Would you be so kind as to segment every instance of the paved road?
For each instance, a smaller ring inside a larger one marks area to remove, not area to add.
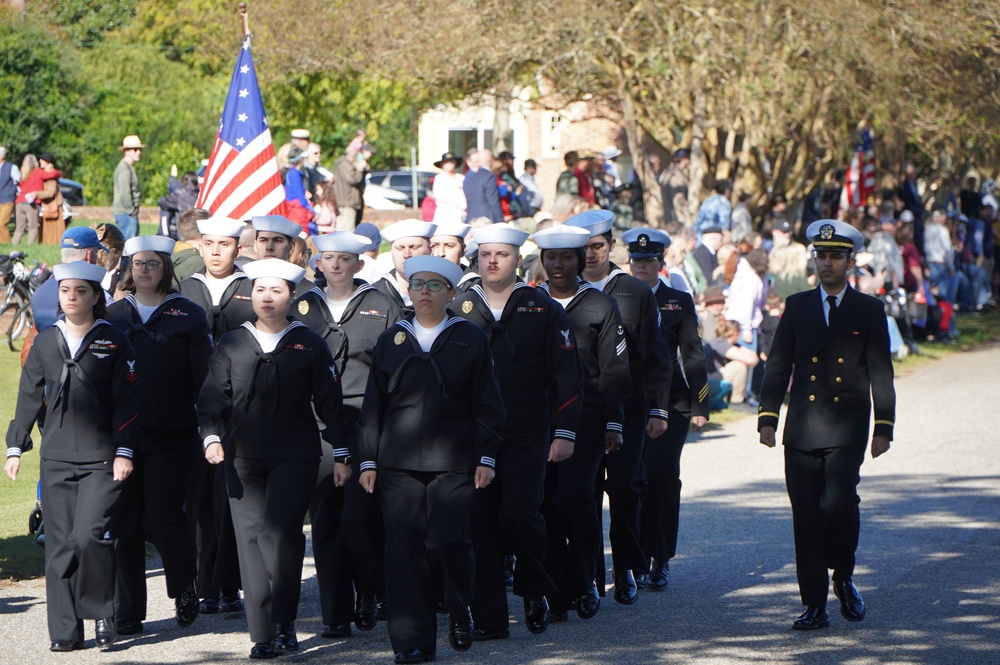
[[[790,630],[791,619],[801,611],[794,576],[790,512],[783,484],[781,452],[757,445],[752,417],[707,433],[685,449],[680,555],[673,563],[674,580],[665,594],[644,593],[636,607],[620,607],[608,598],[596,619],[555,625],[543,636],[532,636],[519,624],[513,625],[511,640],[477,644],[465,655],[449,649],[443,627],[439,634],[439,661],[542,664],[585,663],[849,663],[853,665],[892,663],[1000,663],[1000,458],[998,454],[996,378],[1000,373],[1000,345],[985,350],[957,354],[897,381],[899,406],[896,440],[889,455],[864,463],[861,486],[863,526],[856,579],[870,610],[862,624],[848,624],[834,610],[830,630],[804,634]],[[105,653],[94,648],[64,657],[47,653],[43,583],[29,582],[0,589],[4,663],[64,662],[91,663],[210,663],[243,659],[251,647],[242,617],[203,617],[187,631],[175,625],[160,571],[153,571],[149,581],[151,606],[145,634],[121,640]],[[341,641],[318,639],[316,584],[309,559],[298,626],[303,650],[283,661],[325,663],[392,662],[384,625]]]

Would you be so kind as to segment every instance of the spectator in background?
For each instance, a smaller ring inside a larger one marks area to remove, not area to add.
[[[607,175],[605,167],[605,161],[603,153],[594,153],[591,160],[590,171],[591,181],[594,193],[594,204],[604,209],[609,209],[612,201],[611,194],[612,187],[607,181]]]
[[[980,205],[982,196],[977,186],[978,182],[976,176],[970,176],[965,180],[965,185],[961,190],[959,194],[960,206],[960,212],[970,218],[978,215]]]
[[[796,217],[796,221],[799,227],[800,238],[807,227],[813,222],[822,219],[823,208],[822,201],[823,189],[816,182],[815,177],[810,177],[807,182],[806,191],[809,192],[800,205]]]
[[[716,325],[714,338],[705,344],[704,350],[709,371],[708,378],[727,381],[733,385],[731,404],[744,404],[747,389],[750,370],[759,363],[757,352],[737,345],[740,335],[740,324],[721,318]]]
[[[564,162],[567,168],[558,176],[556,187],[556,195],[568,194],[576,196],[580,195],[579,184],[575,174],[575,166],[579,159],[579,153],[576,151],[570,151],[564,154]]]
[[[193,171],[188,171],[178,180],[174,174],[171,175],[168,187],[169,194],[159,198],[160,214],[160,224],[158,234],[178,240],[176,225],[177,219],[180,214],[195,207],[199,193],[199,185],[197,173]]]
[[[352,151],[356,154],[360,154],[364,145],[367,143],[367,134],[366,129],[357,129],[354,136],[347,147],[347,151]]]
[[[200,253],[201,235],[197,225],[198,221],[209,219],[212,215],[207,210],[199,208],[193,208],[181,213],[177,221],[177,229],[179,240],[175,245],[171,259],[174,267],[174,273],[178,283],[204,268],[204,261]]]
[[[440,160],[433,165],[442,171],[435,175],[431,191],[436,206],[432,220],[435,224],[454,223],[462,223],[466,219],[467,203],[463,186],[466,177],[459,172],[463,159],[450,152],[445,152]]]
[[[8,225],[13,215],[15,202],[18,192],[18,185],[21,179],[20,171],[16,165],[6,161],[6,148],[0,145],[0,237],[5,243],[10,232]]]
[[[665,262],[667,269],[667,282],[670,287],[687,293],[693,297],[697,295],[693,281],[685,271],[686,266],[685,257],[687,253],[686,246],[686,237],[678,237],[674,236],[672,244],[667,248],[665,255]]]
[[[498,187],[507,186],[507,194],[501,196],[501,206],[503,210],[505,219],[514,219],[522,217],[529,217],[533,214],[524,210],[521,201],[521,197],[525,189],[515,176],[514,169],[514,155],[508,151],[502,151],[499,156],[500,168],[498,174]]]
[[[309,232],[309,226],[315,215],[315,210],[307,195],[307,183],[305,171],[305,163],[306,153],[296,146],[292,148],[288,155],[289,167],[285,175],[285,184],[286,217],[300,226],[304,231]]]
[[[578,192],[579,196],[585,199],[589,204],[594,205],[597,203],[593,185],[591,170],[591,164],[593,160],[593,152],[589,151],[580,152],[573,172],[579,187]]]
[[[314,222],[316,226],[317,234],[323,235],[337,230],[337,219],[339,211],[337,205],[333,182],[328,180],[316,184],[316,194],[313,200],[313,204],[315,212]]]
[[[758,337],[765,307],[768,288],[764,279],[768,270],[768,253],[760,248],[756,248],[741,256],[737,262],[736,273],[732,281],[727,302],[727,318],[739,324],[740,330],[739,345],[750,350],[756,355],[758,347]],[[756,406],[756,399],[747,394],[752,406]],[[734,397],[737,390],[734,385]]]
[[[129,135],[124,138],[119,150],[125,154],[114,171],[113,203],[112,210],[115,222],[121,230],[126,239],[139,235],[139,208],[141,200],[140,184],[134,166],[141,158],[142,151],[145,147],[137,135]]]
[[[747,234],[751,232],[752,228],[752,217],[748,205],[752,195],[746,191],[741,191],[738,196],[738,203],[734,207],[731,216],[731,234],[733,243],[738,243],[745,238]]]
[[[716,326],[722,320],[726,302],[726,296],[722,286],[713,285],[706,288],[699,298],[699,321],[703,342],[707,343],[716,337]]]
[[[105,249],[100,244],[96,230],[86,227],[78,226],[69,228],[63,233],[60,243],[60,262],[66,264],[81,261],[96,265],[98,258],[98,250]],[[35,328],[39,333],[55,325],[60,315],[59,304],[59,289],[57,280],[50,278],[41,284],[32,296],[31,307]],[[40,159],[47,154],[43,153]]]
[[[795,242],[783,247],[774,248],[769,255],[768,269],[771,279],[771,290],[778,294],[782,299],[786,299],[789,295],[814,288],[808,279],[808,251],[802,244]]]
[[[499,223],[504,221],[500,200],[500,195],[496,176],[493,171],[493,152],[487,148],[477,152],[463,183],[463,189],[467,203],[467,218],[487,217],[494,223]]]
[[[586,200],[576,195],[568,194],[559,194],[556,198],[552,206],[550,211],[552,218],[558,222],[562,222],[572,216],[589,209],[590,205]]]
[[[681,148],[674,152],[670,166],[658,176],[658,180],[661,190],[664,213],[664,224],[676,221],[689,228],[691,221],[691,214],[688,200],[690,153],[689,149]]]
[[[364,206],[363,195],[365,179],[365,173],[368,168],[367,158],[372,154],[365,155],[359,152],[347,151],[334,164],[334,182],[333,186],[338,213],[337,222],[337,230],[352,232],[361,220]]]
[[[612,177],[612,187],[616,188],[622,185],[622,178],[618,167],[617,160],[624,152],[615,146],[608,146],[603,152],[604,167],[604,172]]]
[[[524,188],[524,192],[521,198],[522,204],[524,207],[523,216],[532,216],[543,208],[544,201],[540,187],[534,178],[537,173],[537,165],[534,159],[526,159],[524,162],[524,171],[518,179],[521,184]]]
[[[709,285],[719,283],[715,276],[716,269],[719,265],[718,251],[723,244],[723,235],[721,227],[715,226],[713,227],[704,227],[700,234],[700,240],[691,254],[692,258],[696,261]]]
[[[924,240],[924,210],[923,201],[917,186],[917,179],[915,167],[912,163],[905,164],[902,180],[897,191],[899,197],[903,203],[905,210],[909,211],[914,217],[914,231],[916,247],[925,254]]]
[[[125,239],[121,231],[117,226],[107,223],[91,225],[97,234],[100,245],[97,251],[96,263],[105,269],[106,274],[101,283],[102,288],[113,296],[118,299],[116,292],[120,275],[121,261],[124,250]]]
[[[956,296],[957,286],[956,271],[954,249],[947,223],[946,213],[942,210],[934,210],[931,215],[931,220],[926,229],[924,253],[930,274],[931,286],[936,287],[940,290],[940,298],[953,304]],[[916,223],[914,229],[916,236]]]
[[[896,221],[894,217],[894,204],[890,201],[885,201],[880,205],[877,231],[873,234],[867,250],[872,254],[871,270],[875,281],[876,289],[883,286],[886,291],[897,289],[903,285],[904,270],[902,254],[895,240],[896,226]]]
[[[21,169],[22,179],[19,193],[15,199],[15,209],[16,225],[12,241],[15,245],[19,244],[25,232],[27,232],[27,244],[35,244],[38,240],[41,220],[38,201],[47,194],[45,182],[56,181],[55,189],[58,189],[58,179],[62,173],[53,167],[54,157],[49,152],[42,152],[37,159],[32,155],[25,155]],[[53,189],[51,183],[47,189]]]
[[[729,197],[732,191],[732,182],[727,179],[721,179],[715,184],[714,193],[702,203],[694,223],[694,230],[700,239],[705,230],[711,228],[717,228],[723,231],[729,231],[731,227],[731,217],[732,207],[729,201]]]

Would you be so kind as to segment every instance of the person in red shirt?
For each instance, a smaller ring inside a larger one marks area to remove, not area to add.
[[[579,196],[587,200],[591,205],[595,205],[596,201],[590,169],[591,160],[593,155],[588,151],[580,151],[578,160],[574,167],[574,173],[579,183]]]
[[[17,246],[26,230],[28,237],[27,244],[35,244],[38,240],[41,218],[39,210],[40,200],[45,192],[45,181],[56,180],[56,186],[54,190],[47,193],[51,196],[58,193],[58,180],[62,175],[60,171],[55,168],[54,158],[50,152],[43,152],[38,157],[39,166],[26,174],[22,173],[22,179],[18,196],[15,200],[16,225],[12,241]]]

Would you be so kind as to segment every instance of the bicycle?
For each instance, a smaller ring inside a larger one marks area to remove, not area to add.
[[[29,327],[33,321],[30,305],[32,297],[37,289],[51,274],[46,265],[30,259],[22,252],[15,251],[8,255],[0,255],[0,269],[6,289],[3,301],[0,307],[0,325],[6,321],[7,344],[11,351],[16,351],[14,343]],[[30,260],[33,266],[26,265],[26,260]]]

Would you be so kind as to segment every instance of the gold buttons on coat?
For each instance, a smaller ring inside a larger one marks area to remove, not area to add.
[[[837,383],[841,383],[842,382],[842,378],[840,377],[836,377],[836,381]]]
[[[838,358],[838,363],[840,364],[844,364],[844,362],[845,362],[843,358]]]
[[[810,378],[811,381],[816,381],[816,377],[815,375],[811,375]]]
[[[834,401],[835,403],[839,403],[840,402],[840,398],[838,397],[834,397]]]
[[[816,397],[815,395],[810,395],[809,398],[810,401],[815,401]]]
[[[818,363],[818,357],[813,357],[812,360],[813,363]]]

